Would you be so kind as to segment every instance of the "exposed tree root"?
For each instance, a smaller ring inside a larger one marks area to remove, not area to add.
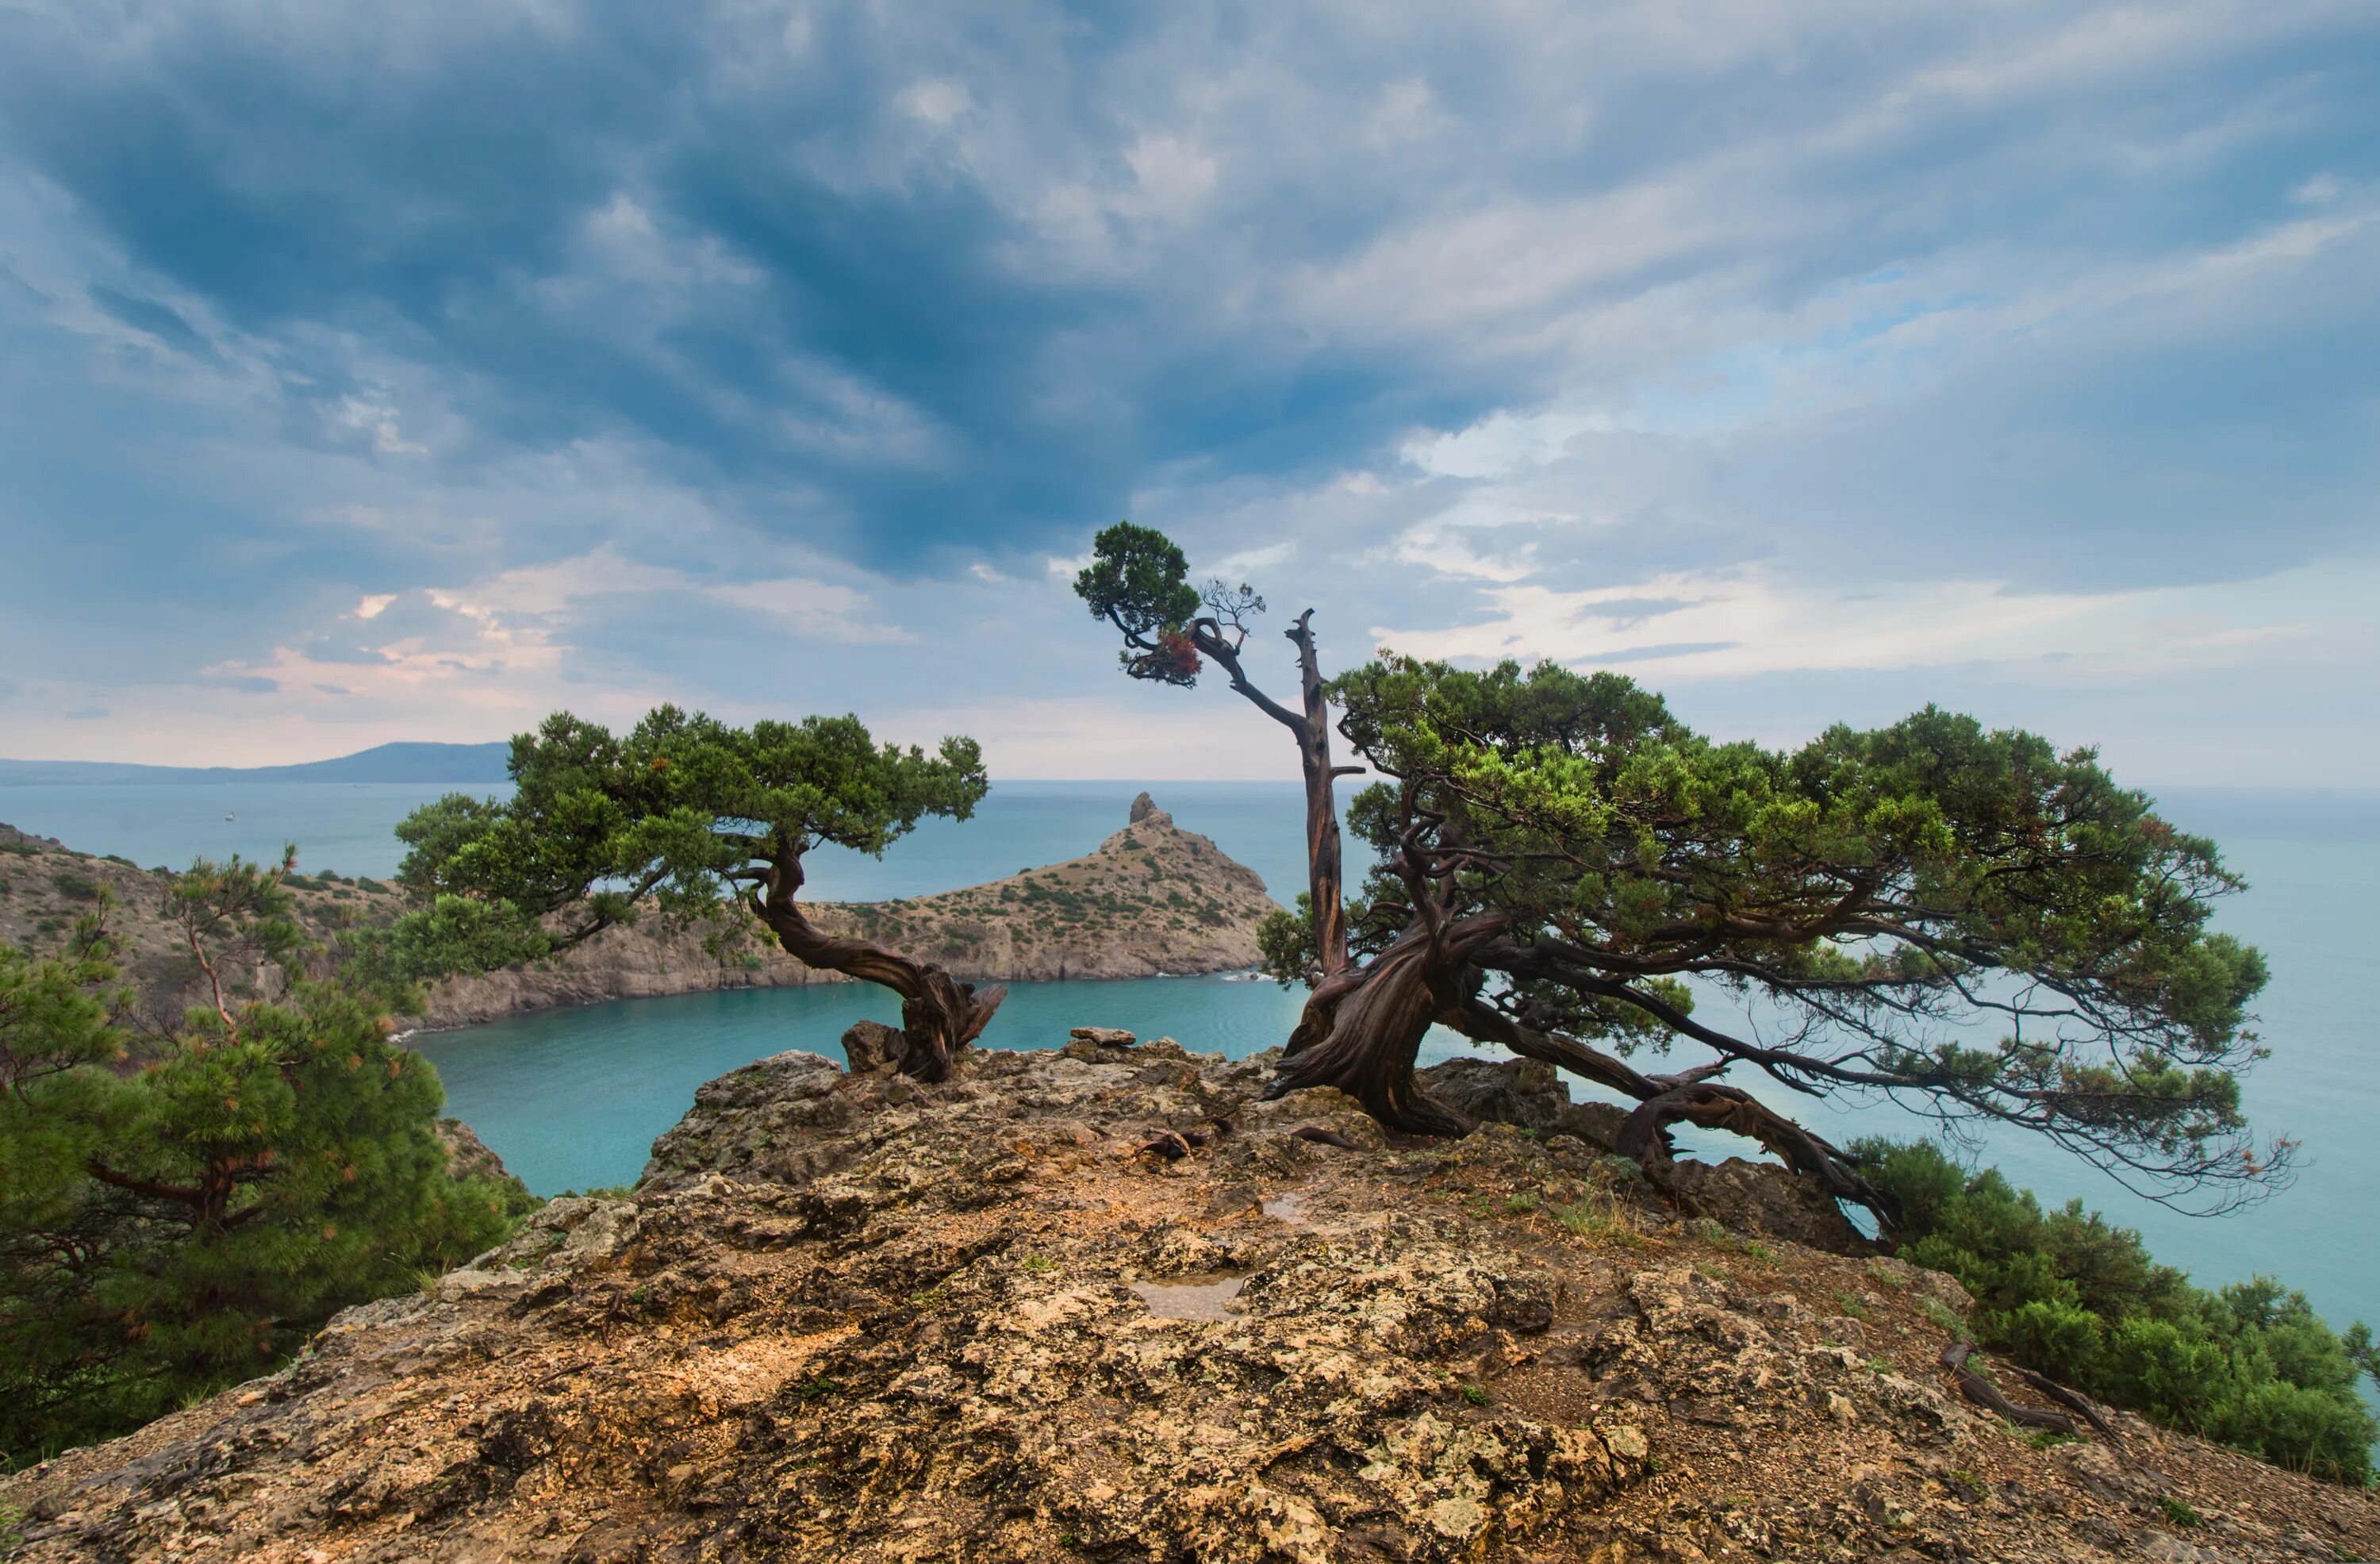
[[[1740,1089],[1705,1080],[1686,1082],[1643,1102],[1627,1118],[1615,1139],[1614,1152],[1638,1162],[1658,1182],[1674,1161],[1667,1127],[1682,1121],[1739,1134],[1766,1147],[1796,1171],[1816,1177],[1834,1198],[1856,1202],[1875,1214],[1884,1240],[1896,1241],[1902,1217],[1897,1199],[1858,1175],[1845,1153],[1766,1106]]]
[[[2067,1413],[2023,1407],[2010,1401],[1997,1387],[1968,1365],[1972,1344],[1956,1340],[1945,1348],[1938,1361],[1953,1372],[1962,1395],[1972,1402],[2015,1423],[2080,1437],[2080,1427]]]

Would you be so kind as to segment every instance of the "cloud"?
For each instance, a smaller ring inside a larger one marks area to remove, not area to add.
[[[110,715],[108,707],[87,704],[67,708],[60,714],[64,720],[70,722],[85,722],[104,719]]]
[[[614,715],[660,697],[732,709],[979,710],[1039,765],[1104,751],[1112,650],[1065,590],[1092,531],[1122,515],[1166,526],[1197,564],[1317,614],[1339,659],[1363,654],[1361,626],[1465,657],[1525,647],[1692,683],[1713,711],[1770,711],[1919,675],[1973,693],[2120,690],[2135,713],[2209,672],[2289,658],[2300,739],[2267,749],[2275,776],[2351,776],[2321,715],[2365,677],[2332,581],[2368,579],[2380,439],[2380,18],[2323,0],[1922,9],[1871,0],[1749,8],[1724,0],[1364,12],[1201,1],[1101,23],[1031,0],[927,30],[880,8],[698,3],[662,13],[595,0],[383,8],[196,7],[96,30],[61,0],[0,11],[0,657],[44,713],[92,697],[176,743],[298,759],[355,738],[499,733],[562,702]],[[1244,764],[1188,744],[1182,765]]]
[[[2093,593],[2028,593],[1986,580],[1847,582],[1762,569],[1664,577],[1629,585],[1563,593],[1527,583],[1499,584],[1485,591],[1493,617],[1463,626],[1413,629],[1374,629],[1374,637],[1412,654],[1469,661],[1548,658],[1579,666],[1630,665],[1633,676],[1654,681],[1752,677],[1790,671],[1924,668],[1962,664],[2086,659],[2101,671],[2130,678],[2255,658],[2273,646],[2323,633],[2351,636],[2380,580],[2380,568],[2348,576],[2301,570],[2247,583]]]

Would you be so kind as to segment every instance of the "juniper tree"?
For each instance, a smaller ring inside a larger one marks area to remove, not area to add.
[[[0,948],[0,1441],[9,1460],[125,1429],[192,1395],[266,1371],[338,1308],[411,1286],[419,1268],[451,1265],[501,1238],[506,1225],[501,1193],[481,1180],[454,1179],[434,1125],[443,1093],[428,1063],[392,1041],[391,1008],[405,996],[307,973],[312,951],[289,916],[285,872],[234,861],[173,877],[161,901],[204,1001],[159,1032],[138,1029],[115,988],[114,950],[103,912],[84,921],[66,952],[40,960]]]
[[[856,715],[759,722],[746,729],[663,705],[622,735],[562,712],[513,740],[508,768],[516,790],[501,802],[453,794],[411,814],[396,831],[410,849],[397,878],[424,905],[400,919],[388,936],[406,970],[421,973],[485,968],[569,947],[651,910],[671,920],[711,919],[739,900],[796,960],[885,986],[901,996],[905,1072],[936,1081],[981,1032],[1007,991],[959,983],[943,968],[860,938],[831,935],[811,922],[799,900],[808,852],[823,842],[879,856],[928,815],[965,821],[989,788],[978,745],[967,738],[946,738],[936,753],[876,742]]]
[[[1247,677],[1243,654],[1253,622],[1267,607],[1250,585],[1210,580],[1202,590],[1190,585],[1184,552],[1160,532],[1122,520],[1096,535],[1093,563],[1079,573],[1075,586],[1094,617],[1107,620],[1124,639],[1120,662],[1128,677],[1182,688],[1193,687],[1205,661],[1222,668],[1233,690],[1290,731],[1297,745],[1305,794],[1305,834],[1309,881],[1296,917],[1274,919],[1260,935],[1267,949],[1285,960],[1308,960],[1320,977],[1338,972],[1347,962],[1342,841],[1334,794],[1336,778],[1364,770],[1333,764],[1330,716],[1312,626],[1313,609],[1303,611],[1284,633],[1295,649],[1300,695],[1294,709],[1268,695]]]
[[[2240,886],[2209,841],[2177,831],[2141,793],[2116,787],[2094,756],[1930,708],[1881,730],[1837,727],[1792,751],[1706,739],[1625,678],[1505,663],[1483,672],[1389,655],[1330,682],[1345,736],[1388,780],[1358,796],[1349,820],[1381,855],[1353,932],[1360,962],[1317,984],[1273,1090],[1336,1085],[1397,1130],[1454,1134],[1467,1127],[1415,1087],[1412,1065],[1431,1023],[1549,1062],[1635,1100],[1617,1148],[1659,1170],[1669,1156],[1667,1128],[1682,1120],[1752,1135],[1843,1194],[1890,1210],[1837,1150],[1717,1075],[1755,1072],[1796,1094],[1892,1097],[1946,1120],[1986,1122],[2039,1133],[2162,1199],[2197,1192],[2216,1207],[2256,1193],[2285,1173],[2289,1145],[2254,1146],[2240,1110],[2239,1074],[2262,1055],[2246,1008],[2266,977],[2260,954],[2208,926],[2213,900]],[[1693,1003],[1697,987],[1765,1007],[1768,1034],[1704,1020]],[[1628,1056],[1682,1042],[1706,1056],[1682,1073],[1646,1074]]]

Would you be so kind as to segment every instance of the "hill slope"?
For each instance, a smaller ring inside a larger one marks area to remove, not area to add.
[[[1255,928],[1274,907],[1257,874],[1222,853],[1209,838],[1182,830],[1143,793],[1127,825],[1087,855],[984,885],[888,903],[817,904],[812,919],[832,932],[856,934],[941,963],[964,981],[1000,982],[1127,978],[1238,971],[1258,963]],[[431,992],[425,1026],[447,1029],[552,1006],[749,986],[795,986],[849,980],[805,967],[783,953],[759,924],[738,911],[725,926],[742,942],[723,957],[711,947],[721,926],[706,923],[674,930],[655,920],[609,930],[563,958],[441,984]]]
[[[2380,1546],[2380,1497],[2328,1486],[2117,1415],[2118,1443],[2043,1444],[1964,1405],[1936,1360],[1967,1300],[1947,1277],[1683,1221],[1600,1155],[1596,1128],[1520,1065],[1442,1067],[1434,1087],[1531,1120],[1537,1138],[1495,1122],[1463,1142],[1398,1149],[1335,1093],[1257,1102],[1270,1064],[1080,1041],[1058,1052],[978,1054],[946,1084],[846,1075],[815,1055],[783,1054],[706,1085],[630,1199],[552,1202],[509,1244],[412,1294],[342,1314],[293,1366],[128,1436],[0,1482],[0,1504],[24,1511],[22,1558],[377,1563],[430,1558],[610,1564],[673,1560],[1224,1560],[1738,1564],[1762,1559],[2217,1563],[2370,1558]],[[1808,1216],[1814,1198],[1778,1171],[1725,1164],[1708,1183],[1762,1197],[1732,1208]],[[1184,1134],[1172,1162],[1136,1149],[1168,1130]]]
[[[1135,977],[1245,970],[1259,960],[1254,929],[1274,909],[1258,876],[1202,836],[1182,830],[1143,793],[1125,825],[1088,855],[984,885],[895,902],[817,905],[814,919],[832,931],[856,933],[941,962],[967,982]],[[672,928],[655,918],[610,930],[564,956],[436,985],[422,1024],[445,1029],[554,1006],[747,986],[784,986],[848,980],[795,963],[740,910],[725,922]],[[0,825],[0,939],[31,950],[55,949],[102,886],[124,907],[114,926],[128,944],[125,964],[149,1011],[171,1016],[196,997],[185,955],[156,913],[161,880],[129,862],[91,856]],[[398,893],[370,879],[293,881],[302,916],[318,934],[393,917],[404,905]],[[724,955],[715,935],[731,934]]]

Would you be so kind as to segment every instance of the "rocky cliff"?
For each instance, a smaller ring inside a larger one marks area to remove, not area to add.
[[[1089,854],[983,885],[898,901],[816,905],[812,919],[832,932],[857,935],[941,964],[965,982],[1130,978],[1237,971],[1259,961],[1255,928],[1275,907],[1257,874],[1225,855],[1209,838],[1183,830],[1144,793],[1135,802],[1127,824]],[[735,987],[795,985],[848,980],[805,967],[783,953],[755,921],[739,912],[724,922],[672,929],[654,920],[608,931],[562,958],[440,984],[431,993],[424,1025],[447,1029],[552,1006]]]
[[[943,964],[964,980],[1007,982],[1201,973],[1248,969],[1259,960],[1255,928],[1275,908],[1260,878],[1202,836],[1183,830],[1143,793],[1125,825],[1087,855],[988,884],[894,902],[817,905],[814,920],[832,932],[856,933]],[[420,1024],[443,1030],[549,1007],[735,987],[795,985],[845,979],[808,969],[788,957],[741,910],[720,922],[672,927],[655,917],[610,930],[568,953],[545,960],[436,984]],[[92,857],[0,825],[0,937],[36,951],[61,946],[73,919],[103,886],[123,907],[113,925],[129,944],[126,964],[146,1008],[169,1016],[194,1000],[193,973],[169,926],[156,916],[163,876],[123,861]],[[401,896],[377,882],[330,877],[293,882],[302,918],[322,935],[359,922],[386,921],[403,907]]]
[[[2380,1503],[2117,1415],[2104,1436],[2054,1445],[1967,1406],[1937,1362],[1968,1302],[1949,1279],[1859,1253],[1826,1204],[1774,1169],[1706,1169],[1700,1194],[1754,1230],[1688,1218],[1601,1153],[1602,1116],[1569,1106],[1532,1066],[1455,1065],[1432,1088],[1501,1118],[1461,1142],[1394,1147],[1344,1098],[1255,1099],[1270,1066],[1085,1035],[1061,1052],[980,1054],[949,1083],[844,1074],[816,1056],[783,1054],[705,1086],[628,1200],[552,1202],[512,1242],[421,1290],[341,1314],[291,1367],[115,1441],[0,1482],[30,1561],[781,1560],[1560,1560],[1938,1559],[2228,1561],[2369,1558],[2380,1544]]]

